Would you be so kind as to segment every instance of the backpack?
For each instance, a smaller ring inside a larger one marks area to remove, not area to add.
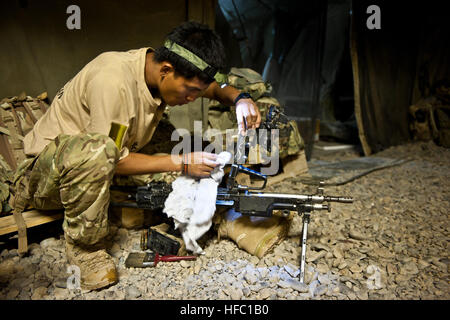
[[[23,140],[25,135],[32,130],[33,126],[38,120],[49,109],[49,103],[46,91],[36,98],[33,98],[23,93],[21,95],[2,99],[0,102],[0,153],[8,164],[12,170],[16,170],[19,163],[25,159]]]
[[[229,84],[238,89],[249,93],[260,111],[262,123],[270,118],[270,110],[275,108],[275,113],[280,115],[276,120],[277,124],[276,126],[279,130],[279,148],[278,150],[280,159],[297,154],[305,148],[304,141],[300,134],[297,124],[294,120],[289,120],[284,113],[284,109],[276,98],[272,96],[272,87],[270,83],[264,81],[261,75],[252,69],[244,68],[232,68],[228,76]],[[208,112],[208,122],[209,128],[220,130],[224,134],[229,129],[237,128],[237,122],[235,108],[228,106],[221,105],[218,101],[210,101]],[[225,140],[223,142],[223,150],[226,150]]]
[[[5,98],[0,101],[0,200],[0,215],[10,214],[11,210],[18,229],[18,249],[19,253],[23,253],[27,251],[27,245],[26,226],[25,221],[22,215],[22,210],[13,209],[13,200],[12,185],[14,184],[13,177],[14,173],[22,161],[26,159],[23,142],[24,136],[31,131],[34,125],[45,113],[49,107],[49,103],[46,91],[36,98],[33,98],[23,93],[18,96]]]

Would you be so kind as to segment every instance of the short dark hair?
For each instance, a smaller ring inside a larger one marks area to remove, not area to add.
[[[225,63],[226,59],[223,45],[219,36],[206,25],[194,21],[190,21],[182,24],[177,27],[168,34],[166,38],[189,50],[207,63],[215,69],[220,70],[225,68]],[[157,62],[169,61],[174,67],[175,71],[184,77],[190,79],[196,76],[202,81],[208,84],[215,80],[211,75],[204,72],[187,60],[164,47],[160,47],[155,50],[154,59]]]

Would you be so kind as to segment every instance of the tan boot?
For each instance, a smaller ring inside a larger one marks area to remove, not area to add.
[[[118,277],[115,264],[112,258],[101,245],[89,246],[91,247],[77,245],[69,239],[66,242],[66,252],[68,260],[70,264],[76,265],[80,268],[81,278],[80,280],[81,288],[85,290],[93,290],[102,288],[114,284],[118,282]]]

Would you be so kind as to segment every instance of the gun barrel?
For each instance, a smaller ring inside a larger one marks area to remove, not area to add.
[[[323,196],[324,195],[313,195],[291,194],[266,193],[252,192],[248,194],[250,194],[253,196],[262,198],[269,197],[283,199],[283,198],[290,199],[296,199],[300,201],[317,203],[328,202],[352,203],[353,203],[353,198],[349,197]]]
[[[325,201],[332,202],[349,203],[353,203],[353,198],[349,197],[339,197],[329,196],[325,196]]]

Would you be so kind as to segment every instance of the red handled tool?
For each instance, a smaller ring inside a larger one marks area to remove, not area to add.
[[[155,267],[160,262],[171,262],[185,260],[196,260],[197,256],[185,256],[169,255],[161,256],[157,253],[149,252],[131,252],[125,262],[126,267],[142,268],[147,267]]]
[[[162,262],[169,262],[185,260],[196,260],[197,256],[181,256],[171,255],[159,256],[159,254],[157,252],[154,256],[153,265],[150,265],[156,267],[157,263],[161,261]]]

